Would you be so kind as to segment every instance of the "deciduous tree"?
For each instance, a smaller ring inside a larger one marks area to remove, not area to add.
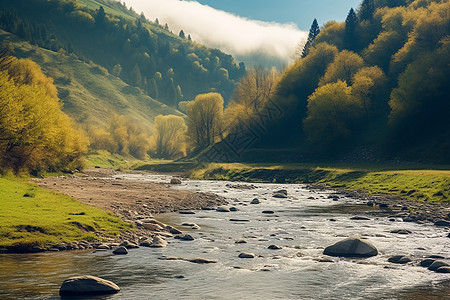
[[[159,114],[155,119],[151,141],[151,146],[152,156],[158,158],[172,159],[181,157],[186,155],[186,137],[187,127],[183,118],[179,116],[171,115],[164,116]]]
[[[187,114],[188,136],[193,147],[198,150],[203,149],[213,144],[221,137],[223,129],[223,113],[224,101],[221,95],[217,93],[208,93],[206,94],[201,94],[196,97],[194,101],[187,103]]]

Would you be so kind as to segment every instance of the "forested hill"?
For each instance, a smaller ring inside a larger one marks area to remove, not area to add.
[[[226,100],[231,96],[235,83],[245,72],[245,66],[237,64],[232,57],[216,49],[207,48],[192,41],[188,33],[172,33],[166,24],[147,20],[144,15],[139,15],[119,2],[110,0],[16,0],[12,1],[1,1],[0,28],[32,44],[82,61],[100,66],[104,72],[118,77],[131,86],[137,88],[145,94],[175,108],[181,100],[192,100],[197,94],[207,92],[220,92]],[[70,107],[71,98],[63,93],[60,98]],[[57,86],[62,86],[56,81]]]
[[[274,91],[254,114],[252,128],[261,128],[251,137],[259,141],[244,145],[253,150],[240,149],[241,159],[282,160],[358,160],[369,161],[390,160],[436,162],[450,163],[450,1],[444,0],[363,0],[359,7],[350,10],[345,22],[330,21],[320,28],[312,26],[309,41],[302,57],[286,69],[276,81]]]

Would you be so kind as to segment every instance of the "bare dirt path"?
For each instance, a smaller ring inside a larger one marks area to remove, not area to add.
[[[85,204],[93,206],[116,213],[127,221],[133,221],[137,218],[146,217],[150,217],[154,213],[159,213],[186,210],[200,209],[203,207],[215,207],[225,203],[225,199],[217,195],[209,193],[198,193],[176,189],[172,189],[170,183],[158,183],[146,182],[135,180],[123,180],[112,178],[113,175],[125,174],[123,173],[108,169],[89,169],[84,171],[80,176],[63,176],[33,179],[39,186],[53,190],[70,196]]]

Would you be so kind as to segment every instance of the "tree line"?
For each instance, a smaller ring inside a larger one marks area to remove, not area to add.
[[[297,54],[298,59],[293,63],[277,78],[273,78],[274,86],[269,89],[265,86],[257,88],[258,92],[252,92],[251,88],[243,89],[244,95],[236,94],[227,109],[231,112],[233,106],[238,113],[232,114],[236,124],[247,122],[246,128],[257,127],[260,113],[266,107],[275,105],[282,115],[270,119],[253,148],[278,150],[295,148],[295,159],[338,159],[349,155],[356,159],[394,159],[450,162],[450,119],[447,115],[450,107],[449,94],[449,72],[450,2],[437,0],[364,0],[357,10],[350,9],[345,22],[328,21],[319,29],[316,19],[313,23],[307,43]],[[250,86],[247,78],[237,84]],[[254,82],[263,82],[250,74]],[[361,157],[361,153],[372,153],[367,157]],[[255,101],[247,101],[252,93]],[[249,156],[242,159],[251,159],[251,151]]]
[[[171,33],[167,25],[161,26],[157,20],[153,22],[138,14],[120,2],[105,2],[105,7],[114,5],[115,13],[101,6],[95,10],[82,6],[74,0],[18,0],[4,3],[0,15],[0,28],[17,35],[23,39],[44,48],[55,51],[62,50],[88,62],[91,60],[104,67],[112,74],[119,77],[129,84],[140,89],[151,97],[175,108],[181,100],[192,99],[199,93],[217,92],[229,99],[235,83],[245,72],[245,66],[234,61],[233,57],[218,50],[205,47],[194,42],[182,32],[178,35]]]

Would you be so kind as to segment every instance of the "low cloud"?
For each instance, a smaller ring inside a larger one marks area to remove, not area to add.
[[[194,1],[168,0],[125,0],[128,6],[132,6],[135,11],[144,13],[147,18],[151,20],[159,19],[160,23],[167,23],[170,30],[177,34],[182,28],[186,34],[190,34],[193,40],[211,47],[218,48],[239,58],[251,57],[254,53],[279,62],[288,63],[298,44],[306,39],[307,33],[298,29],[296,25],[275,23],[252,20],[231,14]]]

